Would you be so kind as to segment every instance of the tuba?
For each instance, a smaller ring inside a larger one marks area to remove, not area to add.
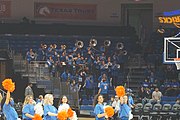
[[[117,51],[118,50],[122,50],[124,48],[124,44],[120,42],[118,42],[116,46]]]
[[[82,41],[77,41],[75,44],[76,48],[80,48],[79,49],[83,48],[84,44]]]
[[[105,40],[104,42],[104,46],[107,47],[109,47],[111,45],[111,41],[109,40]]]
[[[97,40],[95,39],[90,39],[89,46],[91,47],[95,47],[97,44]]]

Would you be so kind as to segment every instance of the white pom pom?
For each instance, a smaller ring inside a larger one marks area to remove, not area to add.
[[[42,103],[38,103],[34,106],[35,114],[39,114],[41,117],[44,113]]]

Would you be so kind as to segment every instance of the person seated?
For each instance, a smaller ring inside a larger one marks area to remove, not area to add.
[[[149,102],[153,104],[158,103],[162,102],[161,101],[162,94],[157,87],[156,89],[155,87],[155,90],[152,94],[152,99],[149,100]]]

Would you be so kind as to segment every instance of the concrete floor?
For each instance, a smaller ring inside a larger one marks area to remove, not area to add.
[[[78,117],[78,120],[95,120],[95,118],[82,117]]]

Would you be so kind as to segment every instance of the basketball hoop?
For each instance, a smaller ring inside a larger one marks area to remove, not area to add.
[[[175,63],[177,70],[180,70],[180,58],[174,58]]]

